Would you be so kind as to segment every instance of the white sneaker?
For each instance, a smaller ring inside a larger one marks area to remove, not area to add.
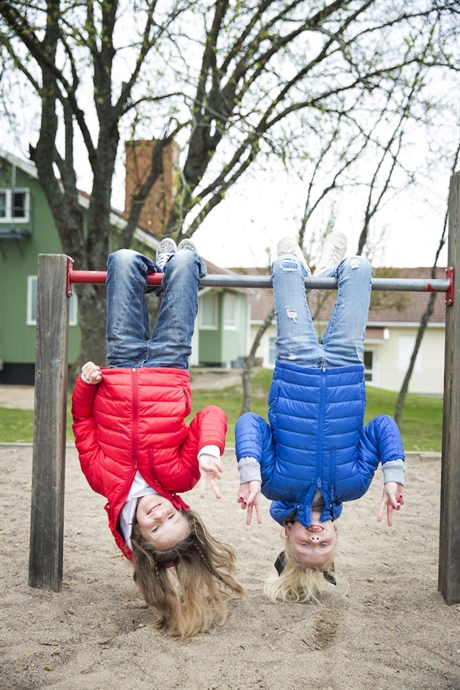
[[[182,250],[186,250],[190,251],[197,252],[197,250],[195,245],[190,239],[186,238],[185,238],[179,244],[177,248],[178,251]]]
[[[313,274],[314,277],[320,277],[327,268],[335,268],[343,258],[346,252],[347,244],[347,238],[344,233],[337,231],[328,235],[323,246],[321,256],[317,267]]]
[[[277,249],[277,256],[289,255],[293,255],[300,260],[306,269],[309,274],[311,274],[311,271],[308,265],[304,255],[300,247],[296,241],[291,238],[284,238],[278,242]]]
[[[156,256],[156,263],[163,272],[164,267],[166,263],[173,254],[177,251],[177,247],[175,241],[171,238],[164,238],[160,243],[157,249]]]

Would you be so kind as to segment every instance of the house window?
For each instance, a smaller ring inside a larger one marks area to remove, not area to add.
[[[28,279],[27,302],[27,325],[36,325],[37,313],[37,276],[29,276]],[[76,294],[73,291],[69,304],[69,326],[77,326],[77,313],[78,303]]]
[[[370,382],[374,381],[374,355],[373,351],[369,350],[365,350],[363,360],[364,358],[365,376],[365,381]]]
[[[30,198],[28,189],[0,189],[0,223],[10,223],[14,221],[25,223],[29,221]]]
[[[270,365],[274,365],[276,360],[276,337],[270,337],[269,340],[269,354],[268,361]]]
[[[201,307],[200,311],[201,315],[201,320],[200,327],[203,329],[216,330],[218,326],[217,321],[217,294],[213,292],[209,292],[200,297],[200,303]]]
[[[224,297],[224,328],[227,330],[235,330],[237,325],[237,301],[236,296],[232,294],[226,293]]]

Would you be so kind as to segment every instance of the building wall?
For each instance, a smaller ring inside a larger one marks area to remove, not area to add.
[[[222,365],[220,357],[221,349],[222,335],[220,331],[218,330],[213,331],[200,329],[199,334],[199,364],[213,366],[220,366]]]
[[[256,359],[260,361],[262,367],[269,368],[273,368],[274,364],[270,362],[269,358],[270,346],[270,338],[276,338],[276,328],[273,324],[265,331],[255,355]],[[248,352],[251,347],[261,324],[250,323],[250,330],[249,345]]]
[[[418,327],[411,325],[384,325],[389,334],[388,340],[379,340],[365,341],[365,350],[373,351],[373,361],[374,367],[372,385],[391,391],[399,392],[407,370],[417,332]],[[443,394],[444,374],[444,358],[445,330],[444,325],[431,325],[425,332],[415,369],[412,375],[409,387],[409,393],[440,396]],[[262,366],[270,368],[274,365],[269,362],[270,338],[276,338],[276,325],[271,325],[264,335],[255,356],[262,360]],[[252,343],[259,328],[258,324],[251,324],[250,333],[250,342]]]
[[[199,337],[199,362],[204,365],[228,368],[235,366],[242,366],[246,351],[247,333],[247,306],[245,294],[230,290],[221,290],[217,289],[205,291],[208,296],[212,294],[215,301],[215,320],[213,325],[204,325],[200,315],[198,319]],[[203,313],[202,299],[200,299],[200,309]]]
[[[207,288],[199,292],[199,304],[198,317],[195,326],[195,333],[198,329],[198,357],[195,351],[194,363],[197,364],[220,366],[221,338],[221,332],[219,328],[221,310],[222,296],[220,291]]]
[[[430,326],[425,332],[414,370],[412,374],[409,386],[409,392],[427,395],[442,395],[444,379],[444,358],[445,330],[444,326]],[[418,328],[411,326],[389,326],[390,337],[379,346],[378,378],[379,386],[388,390],[399,391],[408,368]]]
[[[28,223],[21,223],[21,229],[32,231],[27,238],[10,238],[5,236],[12,222],[0,224],[0,382],[10,383],[32,384],[34,378],[36,326],[27,322],[28,308],[28,277],[37,275],[38,254],[62,254],[62,247],[54,221],[43,191],[37,179],[27,171],[31,166],[24,164],[24,169],[12,165],[3,156],[0,160],[0,189],[28,189],[30,193],[30,211]],[[199,315],[193,341],[192,364],[202,363],[228,367],[244,357],[246,350],[247,328],[247,310],[245,294],[234,290],[222,290],[211,288],[207,292],[215,292],[217,309],[216,324],[214,329],[201,329]],[[81,330],[77,325],[69,325],[69,365],[75,361],[80,351]],[[231,326],[224,326],[225,315],[229,313],[227,300],[234,304],[233,314],[235,318]],[[152,250],[143,245],[141,239],[132,247],[151,256]],[[84,286],[73,286],[75,294]],[[112,232],[116,237],[116,228]],[[82,267],[75,266],[76,271]]]
[[[222,335],[222,345],[221,358],[228,369],[233,366],[242,367],[244,358],[246,351],[246,338],[247,320],[246,315],[247,303],[245,294],[233,292],[227,292],[223,294],[224,306],[222,312],[221,329]],[[231,323],[226,323],[225,311],[225,300],[231,300],[234,319]]]
[[[16,167],[12,176],[12,166],[3,160],[0,169],[0,188],[11,188],[13,178],[15,188],[25,188],[30,190],[30,213],[28,225],[32,231],[29,239],[0,239],[0,359],[5,367],[4,376],[7,376],[8,365],[27,364],[34,365],[35,359],[36,326],[27,324],[27,311],[28,277],[37,275],[38,253],[62,253],[61,243],[47,202],[37,180]],[[78,356],[80,340],[80,328],[72,326],[69,335],[69,362]],[[0,370],[0,380],[4,379]]]

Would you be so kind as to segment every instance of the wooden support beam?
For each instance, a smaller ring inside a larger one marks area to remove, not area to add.
[[[448,605],[460,602],[460,283],[458,273],[460,265],[460,171],[451,177],[449,201],[449,222],[448,265],[457,268],[457,279],[453,289],[455,298],[452,305],[446,308],[445,363],[441,487],[441,506],[438,587]]]
[[[69,299],[66,294],[67,265],[68,259],[66,255],[38,255],[36,362],[35,377],[35,419],[33,453],[31,521],[29,565],[29,586],[58,592],[62,583],[63,558],[64,490],[68,364],[68,337]]]

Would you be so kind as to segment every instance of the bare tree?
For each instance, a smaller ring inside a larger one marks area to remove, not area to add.
[[[429,297],[428,303],[420,323],[415,341],[408,368],[403,381],[398,397],[395,410],[395,421],[399,427],[401,427],[404,404],[409,387],[410,381],[425,332],[434,309],[435,302],[438,293],[432,292]],[[431,278],[435,279],[438,260],[445,243],[445,238],[448,225],[448,209],[446,203],[446,209],[441,236],[431,271]],[[451,171],[453,175],[457,168],[460,152],[460,141],[455,153],[454,160]]]
[[[314,268],[316,263],[314,249],[317,237],[311,232],[306,243],[306,230],[313,215],[329,196],[345,185],[350,185],[347,174],[356,161],[360,160],[373,135],[369,133],[359,139],[359,146],[355,147],[357,136],[353,136],[351,140],[343,141],[341,114],[329,138],[324,137],[319,154],[312,163],[312,171],[306,185],[306,196],[298,236],[298,242],[308,263]],[[382,206],[390,192],[395,193],[392,184],[393,175],[401,165],[399,157],[404,138],[404,130],[408,120],[407,115],[416,100],[422,86],[420,76],[422,71],[420,65],[407,87],[406,96],[400,116],[396,118],[392,128],[388,128],[386,140],[373,142],[379,154],[376,158],[373,171],[367,184],[367,197],[364,209],[362,229],[359,238],[357,254],[361,255],[368,241],[371,223]],[[275,310],[272,310],[258,329],[242,372],[243,392],[243,403],[241,414],[250,410],[252,396],[251,379],[256,352],[263,336],[273,319]],[[331,152],[337,146],[342,147],[339,155],[335,151],[334,160],[338,161],[328,177],[323,172]],[[328,294],[315,298],[313,320],[317,318],[328,299]],[[334,230],[335,217],[333,212],[319,238],[320,246],[329,233]],[[388,306],[389,296],[386,294],[372,295],[373,307],[378,308],[377,301]],[[380,111],[381,118],[386,120],[390,93]],[[406,297],[398,294],[396,308],[403,308]],[[408,176],[409,183],[413,181],[414,177]]]
[[[0,38],[4,111],[22,95],[27,99],[31,122],[16,117],[18,129],[33,131],[30,151],[58,229],[64,251],[72,256],[79,268],[101,269],[110,249],[110,211],[114,173],[122,137],[155,139],[149,176],[133,198],[121,246],[130,246],[143,202],[162,171],[163,149],[176,139],[182,147],[176,196],[164,231],[178,238],[191,235],[251,166],[276,154],[285,160],[309,149],[314,158],[325,136],[346,125],[357,152],[378,143],[375,125],[386,102],[385,120],[392,123],[404,106],[408,86],[417,72],[421,80],[432,69],[450,69],[458,24],[458,7],[450,0],[417,0],[413,2],[377,0],[331,0],[326,4],[310,0],[258,0],[242,3],[196,0],[140,0],[134,5],[126,0],[67,0],[25,0],[21,2],[0,1]],[[104,360],[104,299],[95,286],[85,286],[81,293],[82,359]],[[78,204],[77,171],[84,152],[91,172],[91,191],[86,225]],[[429,94],[420,89],[419,104],[428,102]]]
[[[263,335],[271,324],[275,313],[276,312],[273,307],[266,316],[255,337],[248,356],[246,357],[242,373],[243,395],[243,404],[240,412],[240,416],[251,409],[252,395],[252,389],[251,378],[253,373],[254,367],[255,356]]]

